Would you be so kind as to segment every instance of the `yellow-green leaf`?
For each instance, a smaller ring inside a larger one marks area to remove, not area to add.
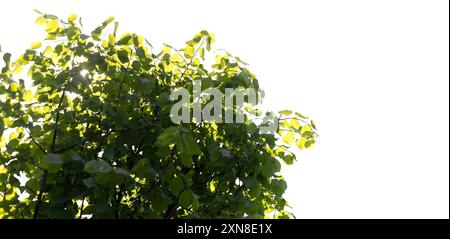
[[[217,182],[214,180],[212,180],[209,185],[209,188],[211,192],[215,192],[217,187]]]
[[[302,114],[298,112],[295,112],[295,114],[301,118],[306,119],[309,117],[305,116]]]
[[[45,24],[46,24],[47,20],[42,16],[39,16],[36,20],[35,22],[37,22],[35,23],[41,26]]]
[[[199,53],[200,57],[204,60],[204,55],[205,51],[203,47],[199,49]]]
[[[0,165],[0,174],[5,174],[9,171],[7,169],[4,165]]]
[[[31,102],[33,100],[34,96],[31,90],[27,90],[27,92],[26,90],[23,96],[23,100],[26,102]]]
[[[13,82],[9,84],[9,90],[12,92],[17,92],[18,90],[19,85],[15,82]]]
[[[75,22],[73,21],[77,20],[78,16],[76,14],[72,14],[68,17],[68,21],[71,22]]]
[[[42,47],[42,43],[40,42],[33,42],[31,46],[32,49],[37,49],[41,47]]]
[[[289,124],[289,128],[294,129],[298,129],[300,128],[300,124],[298,120],[296,119],[292,119]]]
[[[193,66],[199,66],[200,64],[200,60],[198,58],[194,58],[194,59],[191,64]]]
[[[18,66],[13,70],[12,74],[19,74],[23,71],[23,67],[24,66],[20,65]]]
[[[304,149],[306,147],[305,145],[307,141],[306,139],[302,137],[303,138],[298,139],[296,142],[297,147],[300,149]]]
[[[316,128],[315,121],[313,120],[311,120],[311,124],[312,128],[316,130]]]
[[[48,20],[46,24],[46,28],[45,31],[49,33],[55,32],[58,29],[59,25],[58,21],[53,19],[52,20]]]
[[[279,111],[278,113],[283,115],[288,116],[292,114],[292,111],[288,110],[281,110],[283,111]]]
[[[194,53],[195,50],[193,46],[188,45],[187,47],[183,49],[183,51],[186,57],[189,58],[193,57]]]
[[[53,51],[52,47],[48,46],[47,46],[43,53],[43,55],[47,57],[51,57],[51,55],[53,52]]]
[[[289,145],[293,143],[295,136],[296,135],[292,132],[290,132],[286,133],[282,138],[282,141],[287,144]]]
[[[312,131],[309,125],[304,125],[302,128],[300,133],[302,134],[306,132],[311,132]]]
[[[110,42],[108,42],[110,46],[112,46],[116,43],[116,39],[114,35],[112,34],[111,33],[108,37],[108,41]]]
[[[175,54],[173,55],[172,56],[171,61],[177,63],[181,61],[181,58],[179,54]]]
[[[11,132],[9,136],[9,141],[11,141],[18,138],[19,135],[14,132]]]

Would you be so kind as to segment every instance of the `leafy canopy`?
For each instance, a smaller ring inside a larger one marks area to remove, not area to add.
[[[193,80],[201,80],[203,89],[214,87],[221,90],[240,87],[259,89],[258,82],[242,60],[224,51],[211,52],[214,36],[206,31],[201,31],[181,49],[165,45],[159,53],[140,35],[129,33],[117,36],[118,23],[111,16],[90,33],[84,33],[81,20],[74,14],[63,20],[53,15],[39,13],[37,24],[43,26],[47,34],[45,42],[35,42],[13,62],[9,53],[2,53],[3,65],[0,76],[0,218],[222,218],[263,217],[288,218],[294,216],[286,210],[287,204],[282,195],[288,186],[280,174],[281,162],[290,165],[296,160],[291,147],[308,148],[316,141],[315,123],[299,113],[286,110],[276,113],[279,117],[277,134],[260,134],[255,120],[248,116],[243,124],[185,123],[178,125],[172,123],[169,116],[171,107],[175,102],[168,98],[175,86],[191,89]],[[233,114],[243,111],[257,117],[258,107],[249,106],[244,108],[233,107]],[[207,57],[216,61],[208,66]],[[105,31],[111,25],[112,31]]]

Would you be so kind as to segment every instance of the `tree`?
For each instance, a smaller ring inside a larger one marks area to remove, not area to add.
[[[291,149],[295,145],[301,149],[307,148],[313,144],[317,135],[314,122],[301,114],[286,110],[269,114],[278,116],[276,134],[260,134],[256,118],[262,114],[257,104],[231,108],[234,116],[244,112],[247,116],[243,123],[222,124],[211,122],[173,123],[170,119],[170,109],[177,102],[169,97],[176,86],[192,89],[194,79],[202,82],[202,90],[211,87],[220,89],[241,87],[259,89],[258,82],[242,60],[224,51],[215,53],[215,64],[209,65],[207,58],[212,56],[211,46],[214,42],[214,35],[202,30],[180,50],[166,44],[158,54],[143,36],[129,33],[117,36],[118,23],[111,17],[89,34],[83,33],[82,21],[74,14],[65,21],[55,16],[40,13],[36,23],[44,27],[47,34],[45,44],[36,42],[13,62],[9,53],[3,53],[4,65],[1,72],[0,99],[0,150],[0,218],[81,218],[90,216],[94,218],[259,218],[267,217],[288,218],[294,216],[286,210],[287,204],[283,196],[287,185],[280,174],[281,162],[290,165],[296,158]],[[112,33],[104,30],[110,25],[114,25]],[[192,111],[193,103],[184,107]]]

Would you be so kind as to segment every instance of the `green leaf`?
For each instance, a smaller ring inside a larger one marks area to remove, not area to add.
[[[11,54],[10,53],[6,53],[3,55],[3,59],[5,63],[5,65],[9,66],[11,58]]]
[[[63,160],[61,156],[57,154],[52,153],[48,153],[50,154],[45,155],[40,164],[41,167],[47,170],[52,173],[54,173],[58,171],[62,168]]]
[[[124,182],[124,181],[127,176],[119,173],[113,172],[108,172],[106,173],[100,173],[96,174],[95,178],[95,182],[98,184],[103,185],[110,185],[108,186],[118,185]]]
[[[162,107],[163,106],[167,105],[170,101],[170,97],[167,93],[164,93],[160,94],[157,98],[157,102],[158,106]]]
[[[271,185],[270,183],[270,188],[273,193],[278,196],[282,196],[286,189],[287,189],[287,185],[285,181],[281,179],[279,180],[272,180]]]
[[[139,177],[145,178],[146,177],[151,177],[156,175],[156,172],[150,167],[148,159],[140,159],[133,167],[131,171],[134,174]]]
[[[184,133],[182,134],[181,135],[181,149],[183,154],[196,155],[201,154],[201,152],[200,148],[191,133]]]
[[[120,39],[119,40],[118,42],[117,40],[117,45],[131,45],[132,43],[132,35],[131,35],[127,33],[127,34],[122,35]]]
[[[306,119],[307,119],[309,118],[305,116],[298,112],[295,112],[295,114],[301,118]]]
[[[194,194],[194,197],[192,199],[191,205],[192,203],[192,208],[194,211],[198,209],[200,205],[198,200],[195,196]]]
[[[76,152],[75,151],[71,151],[70,156],[71,156],[71,160],[76,161],[82,161],[82,159],[80,155]]]
[[[129,174],[128,170],[121,168],[116,168],[114,171],[115,174],[121,175],[126,177],[130,176],[130,172]]]
[[[186,189],[180,194],[179,199],[179,203],[182,207],[187,209],[191,204],[194,198],[194,194],[188,189]]]
[[[181,162],[183,166],[188,167],[192,167],[193,163],[192,155],[186,154],[182,154],[181,157]]]
[[[180,132],[179,128],[174,126],[167,128],[158,136],[158,137],[155,143],[156,146],[161,147],[165,147],[170,145],[171,144],[175,143],[175,141]]]
[[[111,167],[108,163],[102,160],[92,160],[88,162],[87,162],[84,167],[84,171],[85,171],[91,174],[96,173],[105,173],[110,172],[112,168]]]
[[[138,91],[144,94],[150,94],[152,91],[154,87],[155,83],[155,79],[153,78],[139,78],[137,81],[137,87]]]
[[[88,188],[91,188],[95,186],[95,179],[93,177],[89,177],[87,178],[82,180],[83,184]]]
[[[273,163],[272,163],[271,159],[267,159],[263,161],[263,164],[261,169],[261,173],[264,177],[269,178],[273,175],[274,171]]]
[[[129,61],[129,55],[127,51],[123,49],[121,51],[120,49],[117,53],[117,55],[119,59],[122,63],[123,64],[128,63]]]
[[[26,182],[27,190],[28,188],[32,190],[32,193],[36,193],[39,189],[40,188],[40,184],[38,180],[36,178],[32,178],[30,179]]]
[[[170,182],[169,186],[169,190],[175,195],[177,195],[185,188],[183,180],[179,177],[174,177]]]
[[[315,141],[313,140],[308,140],[305,144],[305,148],[308,148],[315,144]]]
[[[177,141],[177,148],[179,151],[181,155],[181,161],[184,167],[192,167],[193,161],[191,156],[201,154],[201,151],[192,134],[188,133],[182,133]]]
[[[284,155],[280,158],[288,165],[292,165],[294,163],[295,159],[295,157],[293,155],[289,154],[285,155]]]

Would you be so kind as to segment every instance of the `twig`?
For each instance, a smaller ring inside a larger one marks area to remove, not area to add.
[[[82,200],[82,202],[81,206],[79,219],[82,219],[83,211],[84,207],[84,203],[87,195],[85,195]]]

